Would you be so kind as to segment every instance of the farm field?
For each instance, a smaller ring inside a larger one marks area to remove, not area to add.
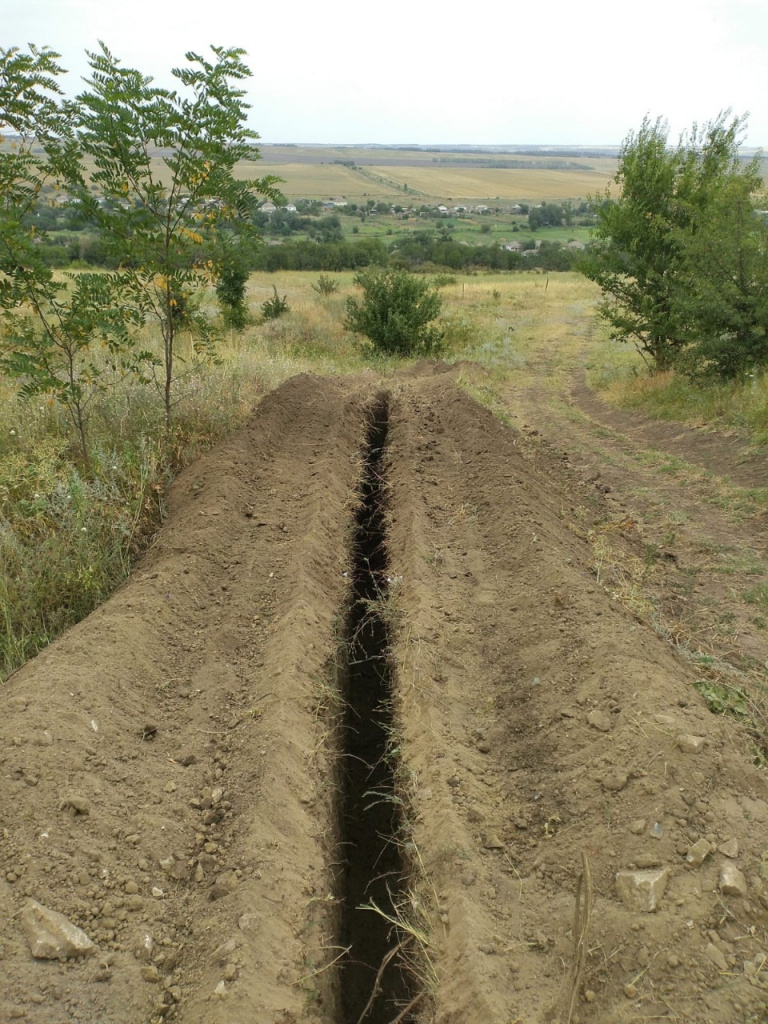
[[[574,199],[583,198],[604,188],[610,179],[610,174],[603,171],[584,171],[533,169],[420,167],[416,168],[402,168],[395,177],[395,168],[372,166],[370,171],[397,181],[399,177],[408,187],[430,198],[447,197],[453,200],[479,201],[484,200],[533,201]]]
[[[256,305],[278,288],[295,311],[239,343],[280,365],[280,382],[258,401],[245,426],[181,472],[168,495],[168,519],[129,580],[105,604],[8,679],[0,692],[2,952],[7,976],[0,1017],[44,1024],[200,1024],[408,1022],[626,1024],[655,1019],[691,1024],[758,1024],[766,1019],[768,793],[765,698],[768,628],[761,596],[768,570],[766,460],[738,433],[661,423],[606,405],[591,385],[617,358],[593,319],[596,289],[575,275],[471,276],[444,286],[447,361],[394,365],[357,362],[336,328],[352,275],[338,275],[339,293],[320,299],[308,274],[252,277],[249,298]],[[31,899],[64,915],[97,945],[63,962],[30,957]]]
[[[307,146],[260,143],[262,158],[269,163],[286,163],[290,162],[321,163],[340,161],[363,165],[416,166],[454,163],[472,165],[504,164],[515,167],[520,164],[595,167],[614,167],[619,147],[591,150],[578,147],[560,147],[553,149],[546,147],[450,147],[323,145]]]
[[[368,196],[388,198],[394,195],[407,196],[410,201],[475,201],[492,200],[536,202],[583,198],[605,187],[616,169],[616,157],[606,155],[572,156],[504,152],[446,151],[352,147],[314,147],[264,146],[262,150],[263,166],[285,179],[284,191],[290,198],[340,196],[350,199]]]
[[[367,197],[413,202],[450,200],[454,202],[465,201],[501,200],[509,202],[548,201],[583,198],[605,187],[615,170],[615,161],[603,159],[595,162],[595,169],[508,168],[498,167],[458,167],[421,163],[415,166],[388,164],[361,165],[357,171],[337,163],[281,162],[266,161],[255,165],[247,165],[249,177],[256,165],[258,174],[271,173],[284,179],[283,190],[288,198],[312,198],[343,197],[351,201]]]
[[[343,196],[352,201],[371,196],[395,201],[399,191],[393,186],[377,183],[374,191],[372,181],[349,168],[331,163],[314,165],[301,163],[269,164],[260,162],[255,164],[241,164],[236,169],[236,176],[249,177],[256,175],[274,174],[284,180],[280,187],[288,199],[309,198],[323,199]]]

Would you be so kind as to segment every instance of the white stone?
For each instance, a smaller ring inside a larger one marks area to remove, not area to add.
[[[677,736],[676,741],[678,748],[685,753],[700,753],[704,748],[706,741],[705,737],[682,733]]]
[[[744,875],[733,863],[724,863],[721,868],[720,875],[720,889],[723,894],[745,896],[747,893],[747,883]]]
[[[48,908],[31,899],[23,910],[21,916],[21,922],[33,956],[42,959],[64,959],[89,955],[96,948],[87,934],[61,914]]]
[[[687,852],[686,861],[695,867],[700,867],[708,855],[712,852],[712,848],[709,842],[704,838],[700,838],[698,841],[690,846]]]
[[[722,951],[712,943],[709,943],[706,948],[706,954],[708,958],[719,970],[724,972],[728,970],[728,964]]]
[[[618,872],[615,879],[617,892],[623,903],[628,909],[643,912],[652,912],[656,910],[665,891],[669,876],[669,868],[659,868],[646,870],[627,870]]]

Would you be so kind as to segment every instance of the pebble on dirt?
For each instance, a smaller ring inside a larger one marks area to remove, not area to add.
[[[724,954],[719,948],[712,943],[709,943],[706,948],[706,954],[709,959],[720,971],[724,972],[728,971],[728,964]]]
[[[724,863],[721,868],[720,875],[720,889],[723,894],[745,896],[747,893],[747,883],[744,875],[733,863]]]
[[[612,721],[610,715],[600,710],[596,709],[589,712],[586,717],[588,724],[597,730],[603,732],[610,732],[612,727]]]
[[[230,870],[223,872],[217,876],[215,882],[208,893],[211,900],[217,900],[227,895],[235,890],[238,886],[239,880],[235,872]]]
[[[33,957],[43,959],[65,959],[89,955],[95,948],[94,944],[84,931],[77,927],[63,915],[50,909],[34,900],[30,900],[23,910],[21,916],[21,922]]]
[[[701,838],[689,847],[686,856],[686,862],[695,867],[700,867],[708,855],[712,852],[712,848],[709,842],[705,838]]]
[[[90,805],[88,800],[81,795],[72,793],[65,796],[60,802],[59,809],[67,811],[74,817],[88,815],[90,812]]]
[[[628,782],[628,775],[626,771],[620,769],[616,769],[607,773],[602,780],[602,785],[607,791],[618,792],[624,789]]]
[[[656,910],[664,894],[669,876],[669,868],[645,870],[626,870],[617,872],[615,880],[617,893],[626,907],[631,910],[648,913]]]
[[[732,859],[738,858],[739,849],[737,838],[733,838],[718,847],[718,851],[725,856]]]
[[[483,848],[491,850],[504,849],[506,844],[494,833],[488,833],[484,838],[483,843]]]
[[[679,749],[684,753],[699,753],[703,750],[706,741],[705,737],[682,733],[677,736],[676,743]]]

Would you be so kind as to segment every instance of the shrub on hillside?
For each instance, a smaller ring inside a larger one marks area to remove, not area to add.
[[[337,281],[325,274],[321,274],[318,279],[317,283],[312,285],[312,287],[317,293],[327,297],[339,290],[339,286]]]
[[[441,297],[428,281],[417,277],[402,269],[380,269],[361,272],[354,279],[363,290],[362,302],[350,297],[347,301],[347,314],[345,322],[347,329],[363,334],[370,340],[375,351],[385,354],[402,356],[421,355],[436,355],[443,347],[443,333],[432,323],[441,311]]]

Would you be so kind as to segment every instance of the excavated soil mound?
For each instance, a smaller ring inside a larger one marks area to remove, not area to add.
[[[721,1024],[764,1020],[766,1011],[768,788],[742,733],[709,712],[693,687],[695,671],[600,587],[584,537],[592,516],[563,457],[499,423],[433,367],[407,377],[347,379],[294,378],[263,401],[249,426],[185,471],[172,488],[169,520],[132,578],[104,606],[10,679],[0,694],[0,949],[5,977],[0,1019],[49,1024],[291,1024],[394,1024],[400,1022],[625,1024],[651,1020]],[[95,944],[85,955],[32,956],[31,900],[62,914]]]

